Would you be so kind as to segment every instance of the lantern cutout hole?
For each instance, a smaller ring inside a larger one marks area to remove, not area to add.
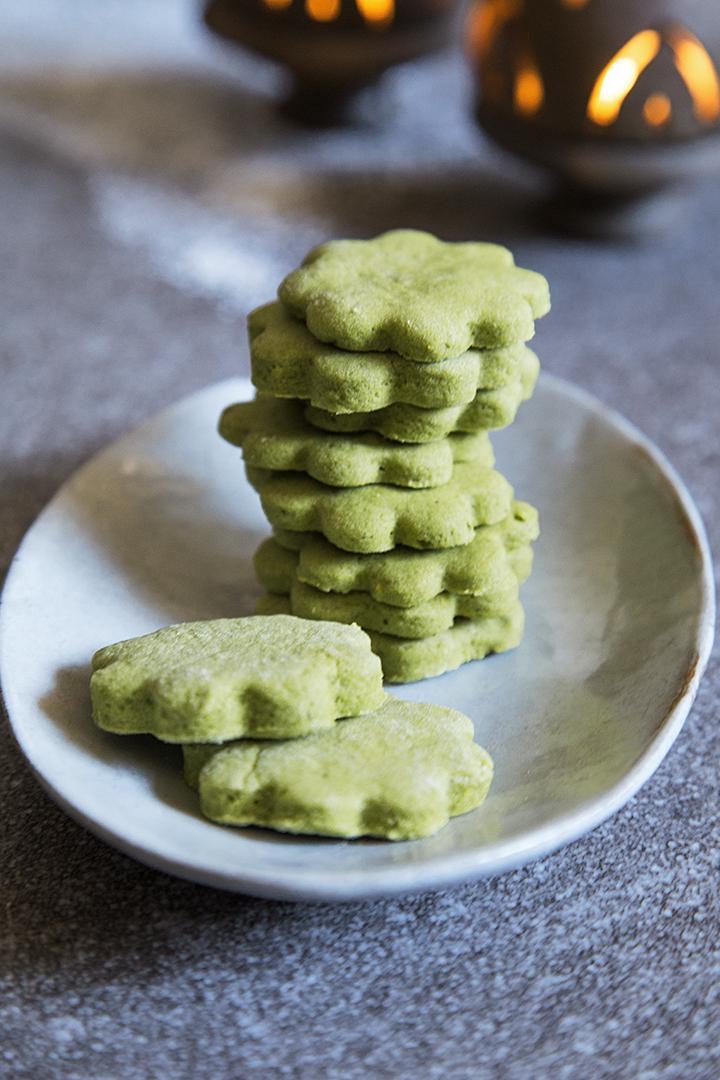
[[[702,43],[685,27],[674,25],[662,32],[655,29],[645,29],[634,35],[619,49],[603,69],[594,84],[588,102],[586,113],[589,120],[599,127],[608,127],[616,123],[623,105],[644,71],[655,61],[664,46],[669,48],[675,69],[690,97],[695,118],[702,125],[714,125],[720,117],[720,82],[714,63]],[[643,116],[648,127],[658,129],[666,126],[672,116],[672,103],[667,93],[658,91],[649,95],[643,107]]]

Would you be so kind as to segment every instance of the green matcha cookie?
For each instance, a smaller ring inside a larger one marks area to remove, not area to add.
[[[260,584],[270,593],[284,595],[289,595],[293,582],[296,578],[299,566],[300,556],[299,552],[282,546],[272,537],[263,541],[254,553],[253,562],[256,576]],[[288,535],[303,536],[306,534],[296,533]],[[309,538],[315,534],[307,534]]]
[[[532,338],[535,319],[547,313],[550,306],[548,285],[542,275],[515,267],[511,253],[505,248],[485,243],[446,243],[429,234],[412,230],[395,230],[371,240],[340,240],[323,244],[308,255],[301,268],[288,275],[280,286],[279,297],[293,314],[303,319],[314,337],[349,350],[392,351],[419,362],[435,362],[459,356],[472,347],[495,348]]]
[[[507,651],[519,645],[524,632],[524,610],[519,602],[506,615],[457,620],[451,628],[433,636],[417,640],[376,633],[370,634],[373,649],[381,659],[385,681],[396,684],[407,683],[439,675],[456,669],[466,662],[481,659],[490,654]]]
[[[291,617],[253,617],[181,624],[102,648],[94,656],[90,688],[95,722],[106,731],[125,734],[149,733],[169,742],[218,742],[238,737],[291,738],[332,726],[337,718],[377,709],[384,699],[380,666],[370,650],[369,639],[358,627],[307,621]]]
[[[270,472],[247,468],[248,479],[260,496],[265,514],[275,528],[296,531],[318,531],[343,551],[378,552],[390,550],[399,544],[422,549],[450,547],[471,542],[477,525],[494,523],[504,519],[511,509],[512,489],[507,480],[497,471],[470,463],[455,465],[451,481],[439,487],[414,490],[380,484],[354,488],[331,488],[301,474]]]
[[[213,821],[240,826],[255,825],[293,833],[352,838],[367,835],[402,841],[427,836],[442,828],[450,818],[476,808],[485,798],[494,772],[490,755],[474,742],[471,719],[452,709],[389,698],[376,712],[346,720],[331,730],[297,740],[271,743],[249,740],[222,748],[184,747],[187,781],[199,786],[202,812]]]
[[[420,551],[399,547],[387,552],[363,555],[340,550],[316,534],[278,530],[274,534],[275,544],[268,540],[260,547],[256,556],[256,565],[263,584],[269,591],[279,593],[288,592],[287,583],[296,573],[299,580],[325,592],[346,593],[357,591],[368,592],[377,602],[404,607],[424,603],[443,593],[479,596],[497,591],[507,578],[506,560],[519,583],[527,579],[532,565],[531,543],[536,540],[539,532],[537,511],[527,503],[515,501],[510,514],[498,524],[478,528],[469,544],[435,551]],[[299,552],[299,562],[295,560],[294,552]],[[280,546],[288,549],[284,557]]]
[[[489,654],[507,651],[517,646],[521,641],[524,628],[524,611],[518,601],[505,615],[485,617],[457,619],[451,628],[432,636],[419,639],[400,637],[384,633],[369,632],[373,650],[381,659],[385,680],[396,684],[412,682],[442,674],[456,669],[466,662],[483,658]],[[258,601],[257,609],[263,616],[289,613],[291,606],[290,597],[268,594]]]
[[[347,433],[363,431],[375,432],[393,440],[409,443],[426,443],[443,438],[454,432],[476,432],[504,427],[513,422],[521,403],[531,397],[539,375],[539,362],[534,353],[527,349],[522,361],[520,375],[501,388],[490,390],[479,390],[473,400],[467,404],[435,409],[420,408],[409,404],[393,404],[377,411],[336,414],[309,405],[305,411],[305,418],[316,427],[335,433]]]
[[[471,462],[491,468],[495,460],[487,433],[457,434],[432,444],[418,445],[392,443],[375,434],[337,435],[319,431],[304,419],[302,402],[262,397],[254,401],[230,406],[223,412],[220,422],[220,434],[229,442],[242,447],[246,465],[274,471],[301,471],[329,486],[350,487],[381,483],[413,488],[435,487],[451,480],[454,462]]]
[[[429,365],[421,365],[390,352],[351,353],[320,342],[310,334],[305,325],[293,317],[277,302],[258,308],[249,317],[253,382],[259,390],[280,397],[305,399],[315,406],[336,413],[376,410],[398,402],[429,408],[442,408],[472,401],[478,388],[495,389],[517,379],[519,370],[527,363],[528,348],[522,344],[494,350],[471,350],[456,358]]]
[[[409,607],[400,607],[381,603],[373,599],[368,592],[327,593],[293,579],[289,581],[285,592],[289,593],[291,610],[294,615],[304,618],[359,625],[365,630],[409,638],[423,638],[437,634],[452,627],[457,617],[503,616],[517,603],[519,596],[519,582],[508,568],[503,586],[490,593],[477,596],[442,593],[427,602]],[[262,574],[257,574],[261,584],[265,584]]]

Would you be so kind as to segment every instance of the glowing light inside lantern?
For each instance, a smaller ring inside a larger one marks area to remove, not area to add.
[[[393,20],[395,12],[395,0],[356,0],[357,7],[364,19],[372,25],[383,27],[389,25]]]
[[[341,0],[305,0],[305,9],[307,14],[316,21],[323,22],[327,22],[332,21],[340,15]]]
[[[693,34],[683,27],[674,27],[667,33],[668,41],[673,52],[676,67],[683,79],[692,98],[696,116],[702,123],[715,123],[720,116],[720,82],[716,68],[707,51],[702,44]]]
[[[541,107],[544,101],[544,85],[539,71],[530,59],[526,58],[520,64],[516,73],[514,86],[513,99],[516,111],[525,116],[535,115]]]
[[[672,115],[672,104],[669,97],[665,93],[658,92],[650,95],[646,100],[643,107],[643,116],[647,124],[652,127],[660,127],[666,124],[670,119]]]
[[[500,31],[505,24],[519,14],[522,6],[521,0],[487,0],[475,8],[471,15],[468,38],[471,50],[481,57],[487,56],[496,40]]]
[[[607,126],[614,123],[626,98],[640,75],[659,52],[661,45],[661,38],[659,32],[652,30],[644,30],[633,36],[615,55],[599,75],[594,85],[588,102],[587,111],[588,117],[600,126]]]
[[[378,27],[386,27],[392,23],[395,13],[395,0],[355,0],[356,6],[358,10],[368,24]],[[308,16],[317,22],[329,22],[335,20],[340,14],[342,0],[305,0],[305,10]],[[264,5],[271,10],[284,10],[291,6],[293,0],[263,0]]]

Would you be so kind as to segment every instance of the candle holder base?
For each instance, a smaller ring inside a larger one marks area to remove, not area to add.
[[[371,116],[377,119],[381,113],[379,87],[380,78],[351,84],[312,83],[295,78],[289,91],[278,107],[283,116],[299,126],[311,129],[329,129],[334,127],[366,124]]]
[[[575,188],[606,195],[641,194],[714,173],[720,173],[720,133],[713,131],[696,138],[668,140],[660,144],[638,139],[613,140],[558,136],[512,115],[499,112],[481,102],[476,113],[479,124],[497,145],[553,172]]]

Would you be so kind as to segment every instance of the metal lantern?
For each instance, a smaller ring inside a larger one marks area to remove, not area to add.
[[[373,83],[391,66],[437,51],[452,39],[459,7],[458,0],[207,0],[204,16],[207,26],[220,36],[286,65],[294,76],[295,90],[292,99],[294,111],[306,120],[321,122],[338,112],[357,91]]]
[[[548,167],[576,186],[589,192],[626,195],[649,192],[720,166],[720,0],[482,0],[472,11],[469,35],[471,55],[477,68],[479,93],[477,115],[481,125],[501,146]]]

